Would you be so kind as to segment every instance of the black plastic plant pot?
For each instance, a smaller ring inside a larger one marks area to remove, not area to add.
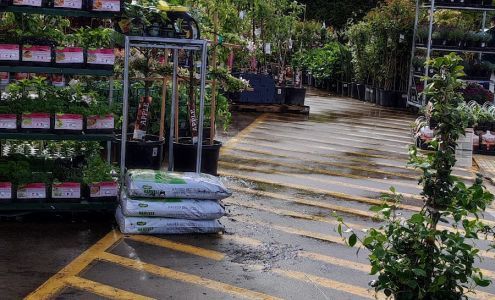
[[[49,114],[41,112],[34,113],[22,113],[20,120],[20,128],[22,132],[31,133],[43,133],[50,132],[54,127],[54,117]]]
[[[5,65],[11,66],[14,65],[19,65],[19,63],[21,59],[21,46],[17,44],[5,43],[0,43],[0,64]]]
[[[378,101],[378,90],[380,89],[373,87],[371,87],[370,90],[370,102],[373,103],[378,103],[379,99]]]
[[[398,108],[406,108],[407,106],[407,93],[400,92],[396,91],[398,92],[395,92],[395,99],[394,106]]]
[[[364,101],[369,102],[371,102],[372,94],[372,87],[368,85],[363,86],[365,87],[364,92]]]
[[[359,100],[364,101],[365,101],[366,90],[366,86],[363,84],[356,83],[357,92],[357,96]]]
[[[18,116],[15,114],[1,114],[0,112],[0,132],[17,132],[18,130]]]
[[[287,88],[285,87],[276,86],[275,89],[274,104],[283,104],[286,100],[286,94]]]
[[[342,82],[342,87],[341,96],[344,97],[348,97],[350,93],[349,92],[350,83],[346,82]]]
[[[146,135],[143,140],[133,140],[132,138],[133,134],[128,134],[126,149],[126,167],[130,169],[153,169],[157,170],[160,169],[163,161],[163,156],[164,140],[154,135]],[[121,142],[122,141],[120,134],[116,139],[116,148],[115,146],[116,155],[115,159],[120,163]]]
[[[291,88],[286,88],[286,93],[285,104],[292,105],[304,105],[305,102],[306,90],[305,88],[301,88],[289,87]]]
[[[0,204],[6,204],[11,203],[14,199],[15,191],[14,186],[12,182],[4,181],[4,179],[0,178]]]
[[[380,105],[385,107],[389,107],[393,106],[396,93],[393,91],[387,90],[383,90],[381,88],[379,93],[380,95]]]
[[[351,97],[355,99],[359,99],[358,90],[358,88],[357,83],[353,82],[352,81],[350,90],[351,94]]]
[[[181,138],[178,142],[174,142],[174,168],[176,171],[187,172],[192,172],[196,171],[197,145],[193,145],[191,138]],[[220,148],[222,147],[222,143],[215,140],[211,146],[208,139],[204,141],[202,151],[202,155],[201,172],[217,176],[218,174],[218,163],[220,152]]]

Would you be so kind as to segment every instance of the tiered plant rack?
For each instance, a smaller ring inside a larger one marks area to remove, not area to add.
[[[178,73],[179,53],[180,50],[192,51],[200,53],[201,68],[199,81],[200,93],[200,105],[198,123],[198,135],[196,163],[196,174],[201,172],[202,159],[204,118],[205,104],[208,45],[207,40],[151,37],[125,36],[124,56],[123,109],[121,155],[120,161],[122,181],[126,171],[126,149],[128,129],[129,99],[130,80],[129,75],[130,68],[129,64],[132,48],[165,49],[170,50],[172,54],[173,67],[172,82],[172,100],[170,110],[170,131],[169,146],[168,171],[174,171],[174,142],[178,136],[178,113],[179,103],[178,99],[179,87],[179,77]],[[164,124],[165,101],[162,98],[162,119],[161,124]],[[194,80],[188,83],[194,85]],[[144,77],[143,80],[148,80]]]
[[[64,202],[24,203],[13,201],[12,203],[0,204],[0,212],[66,211],[72,212],[81,211],[106,211],[113,210],[117,206],[116,202],[91,202],[83,200],[79,202]],[[39,133],[7,132],[0,132],[0,150],[4,140],[41,140],[62,141],[66,140],[107,142],[107,158],[110,162],[111,145],[112,141],[116,139],[114,134],[82,134],[78,135],[70,134]],[[0,72],[38,73],[49,74],[79,75],[109,77],[109,83],[110,89],[108,101],[110,105],[113,100],[113,70],[101,69],[58,67],[16,66],[8,66],[0,64]],[[115,13],[94,12],[56,8],[18,7],[8,6],[6,7],[0,7],[0,13],[9,12],[17,13],[53,15],[67,17],[108,18],[116,17]]]
[[[416,49],[426,50],[426,60],[430,59],[432,51],[448,52],[471,53],[479,54],[480,58],[481,58],[483,54],[495,54],[495,51],[491,51],[479,49],[460,49],[436,46],[432,44],[432,34],[434,30],[433,26],[434,20],[434,13],[436,9],[464,10],[465,11],[479,12],[483,14],[482,27],[483,32],[486,28],[487,13],[495,11],[495,6],[461,6],[453,4],[451,5],[436,5],[436,0],[425,1],[423,0],[416,0],[416,9],[414,26],[410,67],[410,72],[408,89],[407,104],[413,106],[420,108],[427,104],[426,98],[420,96],[416,89],[416,83],[420,81],[423,76],[416,73],[414,69],[413,62],[416,53]],[[421,9],[428,9],[429,11],[428,36],[426,45],[417,45],[417,36],[419,24],[419,17]],[[429,75],[429,66],[425,65],[424,76]],[[465,80],[469,82],[493,82],[484,80]],[[427,81],[423,81],[424,86],[427,86]]]

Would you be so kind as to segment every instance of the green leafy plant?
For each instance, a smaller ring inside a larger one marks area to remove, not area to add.
[[[82,46],[88,49],[105,48],[114,48],[114,30],[109,28],[91,28],[79,28],[74,34],[73,39],[77,40],[80,44]]]
[[[464,84],[460,77],[464,76],[460,57],[452,53],[428,62],[436,74],[428,79],[429,84],[423,91],[431,103],[427,113],[438,122],[430,145],[433,151],[425,155],[419,153],[414,145],[410,149],[410,164],[423,172],[419,182],[423,187],[423,206],[420,211],[408,217],[398,213],[402,197],[391,187],[391,195],[383,196],[384,204],[372,208],[384,223],[378,228],[370,228],[363,237],[359,237],[355,231],[349,228],[350,236],[345,239],[350,246],[360,245],[370,251],[371,274],[379,276],[371,284],[375,291],[397,299],[462,299],[477,286],[488,286],[490,282],[475,265],[475,260],[479,259],[479,251],[470,240],[475,240],[494,233],[492,228],[483,223],[480,216],[495,198],[484,188],[481,175],[470,186],[452,175],[452,169],[456,163],[455,152],[457,141],[465,132],[469,119],[459,107],[464,101],[461,90]],[[344,237],[343,227],[347,226],[342,218],[338,217],[340,224],[336,230]],[[439,227],[442,223],[452,227]]]
[[[89,157],[85,165],[82,170],[83,177],[83,183],[88,184],[102,182],[111,181],[113,180],[112,175],[115,171],[112,165],[102,159],[100,155],[94,155]]]

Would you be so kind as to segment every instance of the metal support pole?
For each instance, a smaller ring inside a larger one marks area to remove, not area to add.
[[[113,98],[114,80],[114,76],[111,76],[109,79],[109,94],[108,98],[109,106],[111,106],[113,102]],[[107,160],[110,164],[111,161],[111,157],[112,143],[113,142],[109,141],[107,143]]]
[[[129,109],[128,105],[129,91],[129,60],[130,50],[129,41],[129,37],[125,36],[125,52],[124,67],[123,104],[123,120],[122,125],[121,148],[121,156],[120,160],[121,166],[121,182],[124,182],[126,167],[126,151],[127,137],[128,117]]]
[[[482,32],[485,32],[486,28],[487,11],[483,11],[482,26]],[[482,59],[482,57],[483,53],[481,52],[480,51],[479,56],[480,62]]]
[[[201,55],[201,76],[200,99],[200,109],[199,126],[198,139],[197,152],[196,173],[201,173],[202,158],[203,138],[204,117],[205,95],[206,76],[207,70],[207,66],[208,44],[205,40],[204,42]]]
[[[434,16],[435,4],[435,0],[431,0],[431,4],[429,18],[429,30],[428,34],[427,55],[427,62],[425,66],[425,76],[427,77],[429,74],[429,64],[428,62],[430,58],[431,54],[432,35],[433,27]],[[422,107],[426,104],[426,95],[423,95]],[[426,78],[424,81],[424,86],[426,89],[426,87],[428,83]]]
[[[178,50],[174,48],[173,53],[173,65],[172,88],[172,101],[170,117],[170,126],[169,149],[169,155],[168,170],[173,172],[174,168],[174,157],[173,148],[175,132],[175,114],[177,98],[178,88],[178,73],[177,75],[178,67]]]
[[[415,54],[416,46],[416,38],[418,26],[419,18],[419,9],[420,11],[419,4],[420,6],[419,1],[421,0],[416,0],[416,4],[415,19],[413,31],[413,37],[411,54],[410,63],[410,69],[408,83],[408,88],[407,99],[408,105],[411,101],[412,103],[411,98],[412,88],[414,80],[414,74],[413,63]],[[416,96],[416,100],[418,100],[417,94]]]

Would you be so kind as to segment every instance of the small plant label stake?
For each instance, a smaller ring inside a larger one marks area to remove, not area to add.
[[[0,44],[0,61],[19,61],[20,59],[20,49],[19,45],[15,44]]]
[[[12,183],[10,182],[0,182],[0,199],[11,199],[12,197]]]
[[[52,198],[57,199],[77,199],[81,198],[81,185],[82,184],[78,183],[67,182],[67,183],[52,184]]]
[[[17,198],[20,199],[45,199],[46,197],[46,185],[43,183],[32,183],[28,184],[22,185],[18,188],[17,193]]]
[[[57,8],[65,8],[78,9],[82,9],[82,0],[55,0],[54,3],[54,7]]]

